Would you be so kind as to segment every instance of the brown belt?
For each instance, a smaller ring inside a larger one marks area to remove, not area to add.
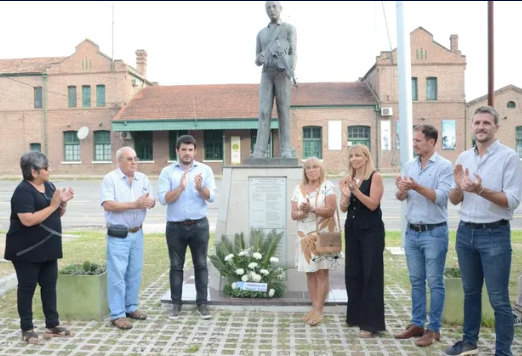
[[[139,227],[128,229],[129,232],[134,233],[138,231],[142,228],[142,225],[139,226]]]

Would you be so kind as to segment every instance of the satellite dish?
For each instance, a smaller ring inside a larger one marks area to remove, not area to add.
[[[87,127],[82,127],[78,130],[77,135],[78,139],[82,140],[86,138],[88,136],[89,132],[89,128]]]

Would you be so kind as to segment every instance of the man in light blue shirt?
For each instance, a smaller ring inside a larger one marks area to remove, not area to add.
[[[209,233],[209,223],[206,216],[208,211],[208,202],[214,202],[217,192],[214,175],[210,167],[194,160],[196,153],[196,141],[191,135],[183,135],[178,138],[176,148],[178,161],[164,168],[160,175],[158,185],[158,192],[160,203],[167,206],[167,218],[166,237],[168,246],[170,262],[170,284],[173,307],[168,317],[172,319],[177,319],[181,313],[182,303],[183,271],[187,246],[190,247],[194,267],[197,296],[196,300],[198,312],[204,320],[212,317],[207,306],[208,275],[207,260]]]
[[[108,298],[112,324],[123,330],[131,329],[132,325],[126,317],[141,320],[147,319],[146,315],[138,310],[138,300],[143,262],[143,231],[142,226],[147,210],[156,206],[151,185],[148,177],[137,171],[137,157],[135,151],[129,147],[122,147],[116,154],[119,168],[109,173],[104,177],[101,187],[101,204],[104,208],[107,227],[119,225],[127,237],[117,237],[107,233]]]
[[[453,186],[448,197],[453,205],[462,204],[459,211],[460,221],[457,233],[456,248],[465,296],[464,303],[463,339],[444,351],[446,355],[472,355],[478,353],[478,344],[481,321],[481,297],[484,279],[487,287],[489,299],[495,315],[496,356],[512,356],[511,347],[514,335],[514,321],[509,296],[509,277],[511,268],[512,252],[510,228],[509,221],[513,219],[513,213],[520,203],[522,190],[522,171],[518,153],[498,141],[496,137],[499,127],[499,115],[493,107],[481,106],[474,113],[471,125],[471,131],[476,140],[476,146],[460,154],[455,165]]]
[[[444,306],[445,292],[443,276],[448,246],[447,207],[448,195],[453,179],[453,164],[438,154],[434,149],[438,139],[438,132],[436,128],[430,125],[420,125],[414,129],[413,146],[418,157],[406,164],[403,171],[404,177],[399,176],[396,180],[397,190],[396,195],[399,200],[407,200],[407,214],[408,228],[406,234],[405,250],[410,282],[412,286],[412,324],[403,332],[394,336],[398,339],[407,339],[413,337],[421,337],[416,342],[417,346],[427,347],[440,338],[441,320]],[[425,330],[426,316],[426,279],[430,288],[431,302],[429,323]]]

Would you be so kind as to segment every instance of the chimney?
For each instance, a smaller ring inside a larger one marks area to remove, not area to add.
[[[458,45],[458,35],[454,34],[453,33],[450,37],[450,48],[452,52],[459,52]]]
[[[147,52],[144,50],[137,50],[135,53],[137,57],[136,56],[137,71],[142,77],[146,78],[147,58]]]

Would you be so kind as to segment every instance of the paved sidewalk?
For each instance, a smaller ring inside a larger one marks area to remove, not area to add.
[[[413,340],[397,341],[391,335],[407,326],[409,318],[409,292],[393,285],[386,288],[386,306],[387,332],[374,339],[359,339],[357,328],[348,328],[344,321],[345,313],[328,313],[323,323],[316,327],[309,327],[301,321],[302,313],[292,312],[273,312],[249,310],[234,311],[212,308],[213,318],[207,321],[201,320],[192,305],[185,306],[179,319],[174,321],[167,319],[168,310],[162,308],[159,302],[160,298],[168,288],[168,273],[166,273],[141,293],[141,309],[149,314],[149,320],[134,322],[134,328],[129,331],[121,331],[111,326],[108,319],[101,322],[61,321],[75,333],[75,337],[44,340],[38,345],[29,345],[22,342],[17,319],[0,319],[0,355],[98,356],[105,355],[123,356],[134,355],[177,355],[181,356],[196,355],[206,356],[221,355],[250,356],[334,356],[376,355],[403,356],[441,355],[442,350],[459,338],[460,332],[458,328],[442,330],[441,342],[427,349],[416,348]],[[482,329],[480,344],[481,355],[494,355],[494,333],[492,329]],[[513,355],[522,355],[522,328],[517,328],[516,339],[513,345]],[[37,332],[43,333],[44,325],[42,320],[36,320]]]

